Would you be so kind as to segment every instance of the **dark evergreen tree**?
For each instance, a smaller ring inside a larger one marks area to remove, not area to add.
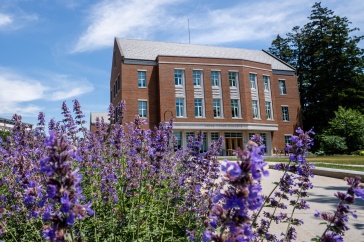
[[[314,127],[316,132],[320,132],[328,125],[328,121],[334,117],[334,112],[341,106],[358,110],[363,113],[364,111],[364,80],[363,76],[364,58],[364,50],[358,47],[358,43],[364,38],[364,36],[354,36],[353,32],[359,29],[348,27],[351,23],[347,18],[334,15],[334,12],[321,6],[321,3],[314,3],[312,13],[308,18],[309,22],[301,28],[297,26],[292,29],[292,32],[288,33],[286,38],[282,38],[278,35],[272,44],[268,51],[279,58],[294,66],[297,73],[301,102],[303,119],[303,123],[306,128]]]

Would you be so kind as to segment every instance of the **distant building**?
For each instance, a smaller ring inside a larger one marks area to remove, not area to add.
[[[3,131],[8,131],[12,130],[13,126],[14,127],[12,119],[1,118],[0,116],[0,130]],[[24,123],[24,124],[28,125],[28,128],[31,129],[32,129],[33,124],[32,126],[32,124]]]
[[[151,129],[163,120],[168,121],[172,115],[174,119],[174,133],[178,140],[178,146],[185,146],[189,135],[194,135],[201,130],[205,135],[203,146],[204,151],[211,142],[221,136],[225,139],[222,155],[230,155],[238,147],[243,147],[253,134],[259,134],[264,138],[266,146],[266,152],[269,156],[276,149],[282,150],[296,127],[300,125],[300,105],[297,81],[294,68],[264,51],[208,46],[115,38],[110,81],[110,102],[115,105],[122,100],[126,100],[126,111],[124,115],[124,121],[131,122],[138,113],[142,118],[147,118]]]
[[[108,125],[109,124],[110,124],[109,120],[107,119],[109,119],[108,114],[107,112],[91,112],[90,115],[90,131],[94,132],[96,131],[96,127],[95,125],[97,117],[98,117],[101,122],[101,118],[105,119],[104,120],[104,123]]]

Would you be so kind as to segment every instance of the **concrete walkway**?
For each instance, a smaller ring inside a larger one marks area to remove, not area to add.
[[[312,180],[314,187],[309,193],[309,198],[306,199],[310,206],[310,210],[295,210],[295,217],[298,218],[303,219],[304,225],[296,227],[297,231],[297,241],[309,241],[317,235],[322,235],[326,228],[326,225],[320,224],[324,220],[314,217],[315,210],[319,210],[321,212],[334,212],[338,203],[338,201],[334,195],[337,191],[346,192],[347,188],[346,182],[342,179],[335,178],[324,176],[316,175]],[[356,219],[350,215],[348,225],[351,229],[345,232],[344,241],[364,242],[364,201],[357,198],[354,205],[349,206],[351,210],[356,210],[358,218]],[[283,173],[269,168],[270,176],[263,179],[262,184],[264,193],[268,195],[275,185],[271,183],[279,180]],[[272,232],[279,236],[281,232],[285,232],[288,224],[272,224]]]

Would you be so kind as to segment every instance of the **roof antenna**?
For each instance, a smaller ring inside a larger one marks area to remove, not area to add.
[[[189,22],[189,18],[188,20],[188,27],[189,41],[189,45],[190,43],[190,33]]]

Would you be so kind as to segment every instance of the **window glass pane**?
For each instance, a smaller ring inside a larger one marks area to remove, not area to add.
[[[235,72],[229,72],[229,81],[230,87],[237,87],[237,73]]]
[[[285,81],[283,80],[279,80],[280,95],[281,94],[286,94],[286,88]]]
[[[182,146],[182,132],[173,132],[173,133],[176,138],[176,144],[175,149],[180,149]]]
[[[184,99],[182,98],[176,98],[176,116],[179,117],[183,117],[184,115]]]
[[[256,100],[252,100],[252,106],[253,114],[253,118],[259,118],[259,110],[258,101]]]
[[[269,91],[270,90],[269,85],[269,77],[267,76],[263,76],[264,90]]]
[[[203,117],[203,112],[202,99],[196,99],[194,100],[195,108],[195,116],[198,117]]]
[[[146,87],[146,72],[144,71],[138,71],[138,87]]]
[[[188,144],[189,137],[194,137],[194,132],[186,132],[186,142],[187,146]]]
[[[138,101],[139,116],[145,118],[147,117],[147,101]]]
[[[249,74],[250,76],[250,85],[251,89],[256,89],[256,74],[251,73]]]
[[[272,102],[265,102],[266,111],[266,115],[267,119],[272,119],[271,103]]]
[[[212,86],[217,86],[221,85],[219,83],[219,72],[217,71],[212,71],[211,74],[211,80]]]
[[[174,70],[174,75],[175,83],[176,87],[178,85],[183,85],[183,70]]]
[[[201,77],[202,75],[200,70],[193,70],[193,80],[194,86],[201,86]]]
[[[213,107],[214,117],[221,117],[221,110],[220,99],[213,99]]]
[[[232,99],[231,101],[232,117],[239,117],[239,105],[238,101],[240,101],[236,99]]]
[[[282,115],[283,121],[289,121],[289,114],[288,107],[286,106],[282,106]]]
[[[285,142],[285,144],[287,144],[291,145],[292,143],[291,139],[291,135],[286,135],[284,136]]]
[[[211,133],[211,140],[214,141],[218,140],[219,138],[220,137],[218,132],[215,132]]]

